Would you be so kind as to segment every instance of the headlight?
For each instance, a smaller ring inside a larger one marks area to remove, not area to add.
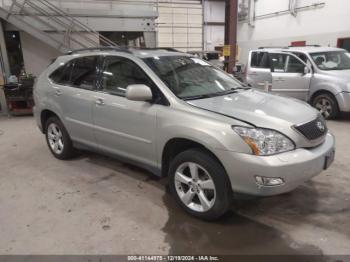
[[[236,126],[232,126],[233,130],[251,147],[252,151],[255,155],[260,155],[262,156],[271,155],[288,151],[294,150],[295,146],[293,142],[289,138],[282,134],[276,131],[267,129],[259,128],[252,128]]]

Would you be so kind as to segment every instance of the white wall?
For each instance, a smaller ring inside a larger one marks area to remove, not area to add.
[[[350,0],[297,0],[297,7],[309,6],[315,3],[325,3],[324,8],[312,8],[298,12],[296,18],[289,13],[262,19],[258,17],[255,21],[255,27],[249,26],[247,22],[239,22],[237,39],[239,47],[239,60],[245,64],[249,50],[257,48],[260,46],[286,46],[290,45],[292,41],[305,41],[309,44],[315,44],[336,46],[338,38],[350,37]],[[266,14],[288,10],[289,6],[289,0],[257,0],[256,3],[255,13],[256,17]],[[224,44],[224,26],[212,26],[205,26],[205,39],[206,47],[209,51],[216,46]],[[206,22],[224,22],[224,1],[220,2],[216,2],[206,1],[204,13]]]
[[[325,2],[324,8],[311,9],[298,12],[296,17],[288,14],[257,20],[255,22],[255,27],[251,27],[247,23],[239,24],[238,29],[238,44],[241,50],[240,59],[245,64],[249,50],[254,49],[260,46],[286,46],[290,45],[292,41],[305,41],[309,44],[318,44],[328,46],[336,46],[338,38],[346,37],[350,37],[350,0],[297,0],[297,6],[300,7],[319,2]],[[287,10],[288,6],[289,0],[258,0],[256,3],[256,16],[279,11]]]

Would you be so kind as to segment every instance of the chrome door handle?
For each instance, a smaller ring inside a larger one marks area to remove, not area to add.
[[[282,78],[279,78],[274,81],[278,82],[282,82],[286,81],[286,80]]]
[[[101,98],[97,98],[95,102],[96,105],[101,106],[105,104],[103,99]]]
[[[62,91],[58,89],[55,90],[55,95],[58,96],[62,95]]]

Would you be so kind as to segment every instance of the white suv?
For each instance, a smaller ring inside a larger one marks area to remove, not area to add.
[[[257,50],[250,51],[246,72],[246,83],[250,86],[256,88],[263,88],[271,92],[300,99],[306,101],[319,110],[322,115],[327,119],[336,118],[340,112],[350,112],[350,57],[346,50],[337,48],[313,46],[307,46],[305,47],[271,48],[261,48]]]

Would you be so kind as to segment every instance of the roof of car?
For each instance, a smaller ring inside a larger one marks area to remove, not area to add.
[[[70,51],[64,55],[72,55],[76,56],[83,55],[97,55],[102,53],[105,54],[110,54],[112,55],[118,53],[126,53],[142,58],[152,57],[159,56],[191,56],[191,55],[174,49],[172,48],[138,48],[116,47],[111,47],[107,46],[109,47],[99,47],[80,49]]]
[[[340,51],[344,51],[344,49],[332,47],[313,46],[303,46],[299,47],[270,47],[272,48],[267,47],[259,48],[259,51],[263,51],[264,50],[281,52],[296,51],[304,52],[309,53],[325,52]]]

